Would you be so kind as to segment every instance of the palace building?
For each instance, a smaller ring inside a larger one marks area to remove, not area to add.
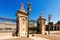
[[[10,19],[6,18],[4,18],[0,17],[0,32],[11,32],[16,31],[16,25],[15,20]]]

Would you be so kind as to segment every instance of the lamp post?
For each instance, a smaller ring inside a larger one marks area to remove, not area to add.
[[[31,3],[29,1],[28,6],[28,28],[27,37],[29,37],[29,13],[31,10]]]
[[[48,30],[48,34],[50,34],[50,25],[51,15],[49,13],[48,19],[48,23],[49,29]]]
[[[32,36],[34,36],[34,20],[32,20],[33,22],[33,31]]]

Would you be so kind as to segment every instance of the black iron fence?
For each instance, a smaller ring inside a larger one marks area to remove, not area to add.
[[[0,32],[11,32],[16,31],[16,20],[6,18],[0,17]]]
[[[12,19],[11,19],[0,17],[0,32],[12,32],[16,31],[16,20]],[[32,32],[36,33],[37,31],[37,22],[34,20],[29,20],[29,33],[34,33]]]

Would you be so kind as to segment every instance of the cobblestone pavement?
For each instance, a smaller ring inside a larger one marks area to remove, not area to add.
[[[1,35],[0,38],[0,40],[8,39],[15,38],[19,38],[17,37],[13,37],[10,35]]]
[[[31,39],[38,40],[50,40],[48,39],[47,39],[39,37],[30,37]]]
[[[0,35],[0,40],[60,40],[60,35],[53,34],[47,35],[38,34],[34,34],[33,38],[31,34],[29,37],[30,38],[24,37],[21,38],[17,37],[13,37],[10,35]]]
[[[51,40],[60,40],[60,36],[58,35],[51,35],[53,34],[47,35],[37,34],[34,36],[39,37],[40,37]]]
[[[18,37],[13,37],[10,35],[3,35],[5,36],[0,36],[0,40],[47,40],[47,39],[39,37],[34,37],[30,36],[29,38],[25,37],[20,38]]]
[[[17,37],[13,37],[10,35],[2,35],[1,37],[0,35],[0,40],[49,40],[44,38],[39,37],[35,37],[29,36],[29,38],[25,37],[20,37],[22,38]]]

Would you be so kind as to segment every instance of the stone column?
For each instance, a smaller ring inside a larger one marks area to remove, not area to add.
[[[21,38],[21,36],[27,37],[28,25],[28,14],[29,13],[25,12],[24,8],[24,4],[22,2],[21,7],[22,8],[18,10],[16,14],[16,16],[18,19],[17,18],[18,22],[17,24],[18,30],[18,34]]]
[[[45,22],[46,20],[42,15],[41,13],[40,16],[38,20],[37,19],[37,24],[40,24],[38,25],[37,25],[39,29],[39,33],[44,34],[45,34]]]
[[[28,34],[28,30],[29,32],[28,27],[28,16],[26,19],[26,29],[27,27],[26,32],[27,30],[26,37]]]
[[[45,34],[45,21],[43,21],[42,24],[41,28],[42,26],[42,34]]]

